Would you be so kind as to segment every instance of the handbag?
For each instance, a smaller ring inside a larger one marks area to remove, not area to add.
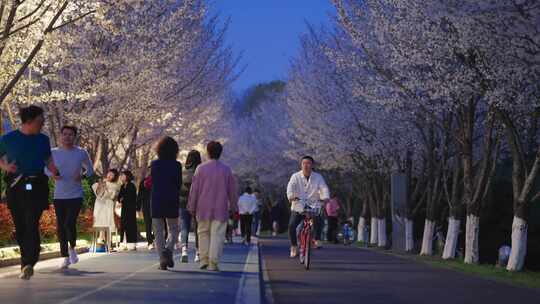
[[[114,212],[116,216],[121,217],[122,209],[122,207],[120,203],[116,202],[115,203]]]

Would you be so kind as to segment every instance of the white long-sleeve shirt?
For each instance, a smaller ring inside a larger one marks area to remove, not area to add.
[[[287,187],[287,196],[289,200],[296,198],[303,200],[308,200],[312,201],[325,200],[329,199],[329,189],[322,176],[316,172],[312,172],[309,179],[305,177],[301,170],[291,176],[290,180]],[[294,201],[291,206],[291,210],[295,211],[299,211],[303,209],[302,202]]]
[[[238,204],[239,214],[252,214],[256,212],[258,207],[258,201],[256,197],[252,194],[245,193],[239,197],[239,198]]]

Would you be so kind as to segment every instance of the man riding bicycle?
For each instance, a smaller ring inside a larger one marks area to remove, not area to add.
[[[293,258],[298,255],[298,246],[296,229],[303,219],[302,211],[304,207],[302,201],[308,200],[311,201],[325,201],[329,199],[329,189],[322,176],[312,170],[314,159],[310,156],[304,156],[301,160],[301,171],[292,175],[287,187],[287,195],[288,199],[291,203],[291,215],[288,228],[289,232],[289,237],[291,245],[290,257]],[[316,218],[314,223],[315,227],[315,247],[320,247],[320,238],[322,225],[320,218]]]

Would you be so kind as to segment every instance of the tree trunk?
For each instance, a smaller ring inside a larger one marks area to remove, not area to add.
[[[413,220],[409,218],[405,218],[405,248],[406,252],[411,252],[414,250],[414,246],[413,227]]]
[[[378,220],[376,217],[372,217],[371,219],[371,223],[370,225],[371,229],[370,233],[371,232],[370,244],[373,245],[378,245]]]
[[[101,167],[101,175],[105,175],[109,169],[110,164],[108,156],[109,152],[109,142],[107,138],[101,136],[100,141],[101,139],[99,158],[100,163]]]
[[[365,243],[369,241],[369,240],[365,238],[366,236],[364,233],[365,229],[367,228],[366,225],[366,218],[363,216],[361,216],[359,220],[358,229],[358,242],[362,242]]]
[[[526,220],[515,215],[513,219],[512,230],[512,236],[511,253],[510,258],[508,262],[507,269],[509,271],[521,271],[524,265],[527,249],[527,239],[528,225]]]
[[[479,222],[479,217],[473,214],[468,214],[466,221],[466,229],[465,258],[464,262],[467,264],[478,264],[479,260],[479,229],[480,231]]]
[[[387,245],[386,223],[386,218],[382,217],[384,218],[380,218],[377,220],[378,224],[378,247],[383,247],[384,249]]]
[[[422,246],[421,250],[420,255],[424,255],[429,256],[433,255],[433,240],[435,229],[435,222],[428,219],[425,219],[425,224],[423,236]]]
[[[448,218],[448,229],[443,253],[442,258],[445,259],[454,259],[456,256],[456,252],[459,233],[460,225],[461,223],[459,219],[452,216]]]

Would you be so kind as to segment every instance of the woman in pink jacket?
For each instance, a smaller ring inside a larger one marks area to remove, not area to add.
[[[223,149],[222,145],[218,142],[212,141],[207,146],[207,153],[210,160],[198,166],[193,177],[191,188],[189,195],[188,208],[191,214],[195,214],[198,224],[199,247],[200,261],[200,268],[215,271],[219,271],[218,264],[222,254],[229,213],[238,211],[238,196],[235,179],[230,168],[219,160]]]
[[[325,207],[327,216],[328,223],[327,238],[328,242],[338,243],[337,237],[338,217],[338,213],[340,206],[338,199],[335,194],[328,202]]]

